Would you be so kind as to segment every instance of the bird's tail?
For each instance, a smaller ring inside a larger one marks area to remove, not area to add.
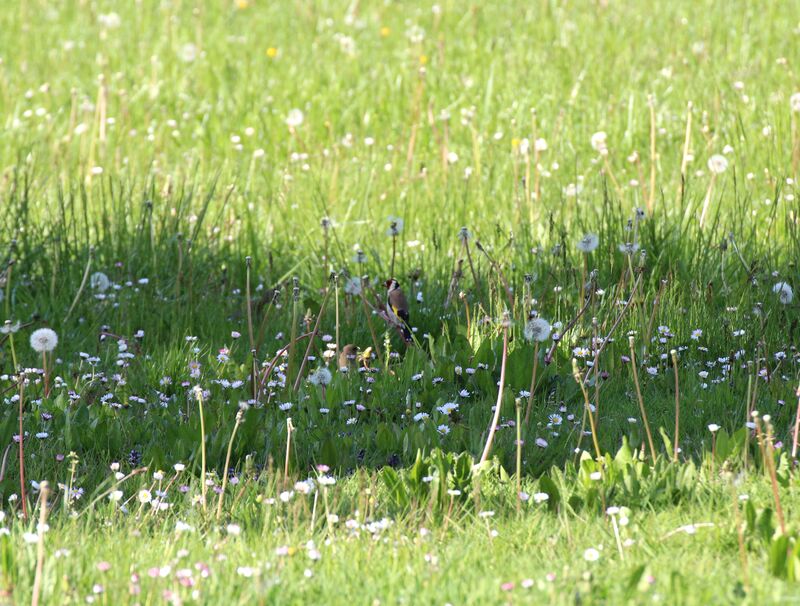
[[[410,343],[412,340],[412,334],[407,324],[404,322],[402,326],[402,330],[405,341]]]

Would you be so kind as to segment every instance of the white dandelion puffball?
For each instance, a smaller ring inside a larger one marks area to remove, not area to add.
[[[708,161],[708,167],[711,172],[718,175],[724,173],[728,166],[728,160],[724,156],[719,154],[715,154],[710,157]]]
[[[785,305],[787,305],[791,303],[793,299],[793,289],[788,283],[784,282],[777,282],[773,287],[773,292],[777,294],[780,302]]]
[[[189,63],[193,62],[196,60],[198,53],[198,49],[194,44],[190,43],[185,43],[181,48],[179,54],[180,57],[184,62]]]
[[[309,376],[309,380],[313,385],[317,385],[326,386],[331,383],[332,377],[332,373],[327,368],[321,367]]]
[[[534,341],[541,342],[547,340],[550,336],[552,328],[548,322],[542,318],[536,318],[531,320],[526,324],[523,332],[524,336],[527,341]]]
[[[54,350],[58,343],[58,337],[55,331],[49,328],[42,328],[34,331],[30,337],[30,343],[32,348],[39,353],[50,352]]]
[[[105,292],[110,286],[110,281],[108,277],[105,273],[101,272],[96,272],[91,275],[90,280],[90,285],[92,289],[101,292]]]
[[[394,237],[398,236],[402,231],[404,226],[404,222],[402,218],[390,216],[388,219],[389,225],[386,232],[387,236]]]
[[[800,113],[800,92],[795,92],[790,98],[790,103],[791,111],[796,113]]]
[[[607,135],[604,131],[600,131],[593,134],[591,138],[591,145],[594,150],[602,153],[604,151],[607,149]]]
[[[98,15],[98,21],[102,27],[109,29],[115,29],[120,27],[121,23],[121,19],[119,15],[115,12],[111,12],[107,14],[102,14]]]
[[[304,116],[303,112],[299,109],[295,108],[290,111],[287,116],[285,121],[287,125],[291,128],[297,128],[302,124],[304,120]]]
[[[358,277],[352,277],[345,282],[344,287],[344,292],[349,295],[354,296],[358,296],[362,291],[362,280]]]
[[[589,233],[581,238],[578,243],[577,246],[580,251],[587,254],[592,252],[598,248],[599,242],[599,237],[597,234]]]

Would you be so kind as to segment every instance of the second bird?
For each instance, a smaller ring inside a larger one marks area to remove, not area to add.
[[[402,330],[404,338],[409,343],[412,339],[409,322],[409,310],[406,298],[397,280],[393,278],[386,281],[387,295],[386,310],[391,320],[397,324]]]

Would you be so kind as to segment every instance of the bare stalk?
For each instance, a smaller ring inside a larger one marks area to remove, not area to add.
[[[593,415],[587,392],[584,385],[579,368],[578,369],[577,361],[574,357],[572,361],[573,371],[573,376],[580,388],[584,397],[585,415],[589,418],[593,444],[597,460],[600,461],[602,457],[597,436],[597,433]],[[582,424],[581,435],[583,432],[583,426]]]
[[[643,422],[645,429],[652,458],[655,463],[656,458],[656,453],[653,440],[648,421],[639,383],[635,356],[634,337],[630,335],[629,340],[631,364],[637,397]]]
[[[49,495],[49,484],[44,480],[40,485],[39,514],[39,521],[37,529],[38,538],[37,543],[37,559],[34,583],[32,594],[32,606],[38,606],[40,603],[40,598],[42,586],[43,569],[45,557],[44,538],[48,513],[47,499]]]
[[[221,491],[218,498],[216,515],[216,519],[219,520],[221,516],[223,501],[228,480],[228,470],[230,462],[234,440],[239,426],[241,424],[243,417],[243,410],[239,409],[237,413],[234,426],[228,446],[227,450],[225,463],[223,471],[223,477]]]
[[[506,374],[506,365],[508,354],[508,348],[510,320],[508,312],[504,312],[503,327],[504,334],[500,381],[499,383],[497,400],[494,414],[485,446],[479,462],[481,463],[485,462],[489,455],[500,416]]]
[[[670,352],[673,365],[675,384],[675,426],[673,458],[676,463],[678,461],[679,445],[679,431],[680,409],[680,400],[679,381],[677,353],[674,349]]]

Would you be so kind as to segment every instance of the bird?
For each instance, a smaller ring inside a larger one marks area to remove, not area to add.
[[[338,362],[340,371],[345,372],[349,372],[350,369],[356,368],[359,355],[359,347],[353,344],[346,344],[342,349],[339,355]]]
[[[401,328],[405,340],[409,343],[412,339],[411,332],[409,326],[409,317],[408,304],[405,296],[398,282],[394,277],[384,282],[387,289],[387,297],[386,310],[389,317],[395,324]]]

